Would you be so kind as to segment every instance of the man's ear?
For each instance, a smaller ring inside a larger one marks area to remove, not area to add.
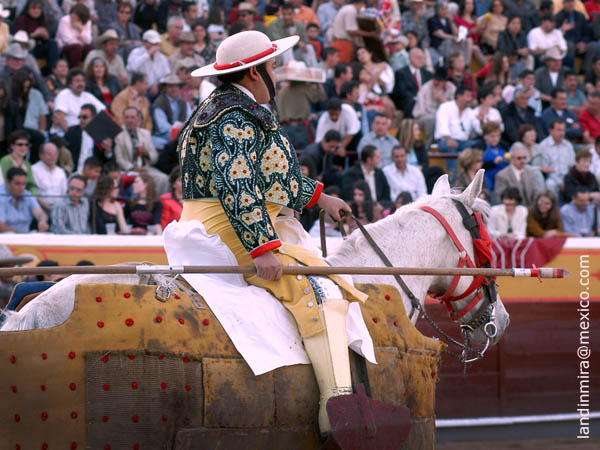
[[[258,81],[262,79],[257,69],[258,66],[251,66],[248,72],[248,76],[250,77],[252,81]]]

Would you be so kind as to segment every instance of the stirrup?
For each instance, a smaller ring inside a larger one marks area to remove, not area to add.
[[[409,409],[405,406],[392,405],[366,397],[364,385],[360,384],[356,386],[356,394],[344,395],[330,398],[326,407],[332,430],[320,449],[327,450],[337,449],[342,450],[357,448],[359,442],[362,450],[382,450],[387,449],[394,450],[402,447],[408,436],[411,426],[411,418]]]

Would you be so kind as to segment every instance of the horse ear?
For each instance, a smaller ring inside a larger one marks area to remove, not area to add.
[[[444,174],[437,179],[433,188],[431,196],[440,196],[447,195],[451,194],[451,190],[447,174]]]
[[[463,203],[467,206],[471,208],[475,200],[478,197],[482,190],[484,178],[484,170],[480,169],[476,174],[473,179],[469,186],[465,189],[461,195]]]

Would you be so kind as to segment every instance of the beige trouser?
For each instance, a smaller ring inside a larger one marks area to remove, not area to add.
[[[332,429],[326,409],[327,401],[332,397],[340,395],[352,394],[352,387],[348,349],[348,342],[346,330],[346,316],[350,305],[347,300],[326,299],[321,306],[325,323],[325,331],[314,336],[304,339],[304,346],[311,361],[320,392],[319,426],[321,433],[327,433]]]

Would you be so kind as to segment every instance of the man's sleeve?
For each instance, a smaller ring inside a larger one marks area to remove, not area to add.
[[[201,168],[211,164],[216,184],[213,194],[218,197],[233,228],[245,249],[254,258],[281,246],[281,242],[269,217],[264,196],[264,184],[261,178],[259,154],[261,145],[262,133],[254,123],[237,110],[225,115],[217,126],[213,126],[210,138],[199,151],[197,163]],[[200,174],[195,183],[203,183],[207,181]],[[209,141],[214,148],[210,149]]]
[[[360,130],[360,122],[357,114],[351,106],[347,105],[343,105],[343,107],[348,106],[345,108],[348,112],[347,117],[348,115],[348,134],[353,135],[357,134]]]
[[[447,114],[442,104],[436,112],[435,139],[440,139],[446,137],[450,137],[449,123],[448,119]]]
[[[316,205],[319,200],[323,190],[323,184],[315,180],[305,176],[302,176],[302,182],[300,196],[303,208],[308,208]]]

